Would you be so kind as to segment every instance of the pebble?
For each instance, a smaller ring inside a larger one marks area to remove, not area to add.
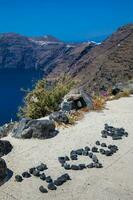
[[[76,153],[74,156],[74,154],[70,156],[71,160],[78,160],[78,157]]]
[[[88,156],[88,153],[90,153],[86,150],[84,150],[82,154],[82,155],[87,156]]]
[[[34,170],[32,174],[37,177],[41,176],[40,175],[40,171],[38,170]]]
[[[65,163],[64,165],[64,169],[68,170],[72,169],[71,168],[70,164]]]
[[[80,149],[76,150],[76,152],[77,155],[82,155],[82,154],[84,150],[83,149]]]
[[[48,184],[49,183],[53,182],[52,178],[49,176],[45,178],[45,180]]]
[[[105,154],[105,150],[101,148],[100,150],[99,148],[99,152],[104,155]]]
[[[40,176],[41,181],[42,180],[46,180],[46,176],[43,172]]]
[[[101,143],[101,147],[107,147],[106,143]]]
[[[48,193],[48,191],[45,187],[44,189],[44,186],[40,186],[39,188],[40,192],[44,193]]]
[[[92,146],[92,152],[96,152],[94,153],[98,152],[98,148],[94,146],[93,148]]]
[[[100,141],[96,141],[95,145],[96,143],[96,145],[100,145]]]
[[[24,178],[28,178],[31,177],[30,173],[26,171],[27,172],[23,172],[22,175]]]
[[[17,182],[22,182],[23,180],[22,176],[18,175],[17,176],[16,174],[15,179]]]
[[[91,163],[87,165],[87,168],[93,168],[94,167],[94,163]]]
[[[51,190],[56,190],[57,188],[53,182],[52,182],[48,184],[48,189]]]
[[[35,172],[35,167],[31,168],[29,170],[30,175],[31,173],[32,175],[34,170]]]
[[[40,165],[36,167],[37,170],[42,171],[47,170],[48,169],[46,164],[41,163]]]
[[[88,155],[91,159],[93,155],[93,153],[91,152],[89,152]]]
[[[71,169],[74,170],[80,170],[79,166],[75,165],[71,165]]]
[[[85,149],[85,151],[90,151],[90,147],[87,146],[83,149]]]

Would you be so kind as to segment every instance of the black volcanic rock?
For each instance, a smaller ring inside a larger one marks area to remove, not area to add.
[[[7,169],[6,162],[5,163],[4,159],[0,158],[0,182],[6,177],[7,173]]]
[[[12,149],[13,148],[10,142],[5,140],[0,140],[0,157],[1,157],[8,154]]]

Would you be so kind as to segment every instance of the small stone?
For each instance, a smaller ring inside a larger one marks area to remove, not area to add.
[[[90,151],[90,149],[87,145],[84,149],[86,150],[84,151]]]
[[[48,193],[47,189],[42,186],[39,187],[40,192],[44,193]]]
[[[105,153],[106,156],[112,156],[112,152],[108,150],[106,150]]]
[[[105,154],[105,150],[103,149],[99,149],[99,152],[104,155]]]
[[[100,141],[96,141],[96,145],[100,145]]]
[[[77,155],[76,151],[74,150],[73,149],[70,153],[70,157],[72,155]]]
[[[96,155],[94,155],[93,154],[92,159],[94,163],[98,163],[98,159]]]
[[[88,156],[88,153],[90,153],[86,150],[84,150],[82,154],[82,155],[87,156]]]
[[[82,155],[82,154],[84,150],[83,149],[80,149],[76,150],[76,152],[77,155]]]
[[[68,170],[72,169],[71,168],[70,164],[65,163],[64,165],[64,169]]]
[[[106,143],[101,143],[101,147],[107,147]]]
[[[67,156],[65,156],[65,161],[69,161],[71,159]]]
[[[46,164],[41,163],[40,165],[36,167],[37,170],[42,171],[47,170],[48,169]]]
[[[91,163],[87,165],[87,168],[93,168],[94,167],[94,163]]]
[[[73,155],[70,156],[71,160],[78,160],[77,154]]]
[[[97,168],[102,168],[103,167],[101,163],[94,163],[94,167]]]
[[[57,188],[54,184],[53,182],[52,182],[48,184],[48,189],[51,190],[56,190]]]
[[[18,175],[17,176],[16,174],[15,179],[17,182],[22,182],[23,181],[22,176]]]
[[[58,178],[58,179],[54,181],[54,185],[59,186],[61,186],[63,183],[63,181]]]
[[[30,172],[29,174],[26,170],[26,172],[23,172],[22,175],[24,178],[28,178],[31,177]]]
[[[92,146],[92,152],[98,152],[98,148],[94,146],[93,148]]]
[[[62,164],[64,164],[66,160],[65,161],[65,157],[58,157],[58,161]]]
[[[128,133],[126,132],[124,133],[125,137],[128,137]]]
[[[34,170],[32,174],[37,177],[41,176],[40,175],[40,171],[38,170]]]
[[[75,165],[71,165],[71,169],[74,170],[80,170],[79,166]]]
[[[41,181],[42,180],[46,180],[46,176],[43,172],[40,176]]]
[[[35,167],[31,168],[29,170],[30,175],[31,173],[32,175],[34,170],[35,172]]]
[[[52,178],[49,176],[47,177],[45,178],[47,179],[45,179],[47,183],[49,183],[53,182]]]
[[[67,179],[65,180],[71,180],[71,179],[68,173],[64,173],[66,174],[61,175]]]
[[[123,138],[120,136],[114,136],[113,134],[112,139],[115,140],[121,140]]]
[[[79,169],[82,170],[86,168],[86,165],[84,164],[79,164]]]
[[[89,152],[88,155],[91,159],[93,155],[93,153],[91,152]]]

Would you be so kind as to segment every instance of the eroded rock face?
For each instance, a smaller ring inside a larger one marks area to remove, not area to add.
[[[8,154],[12,149],[13,148],[9,141],[4,140],[0,140],[0,157],[1,157]]]
[[[4,159],[0,158],[0,182],[4,180],[3,179],[7,176],[7,170],[6,161],[5,163]]]
[[[17,127],[13,130],[12,135],[14,137],[18,138],[22,138],[26,139],[33,138],[45,139],[53,137],[57,134],[57,131],[55,129],[55,125],[53,121],[51,120],[32,120],[24,118],[25,119],[23,119],[19,122]]]

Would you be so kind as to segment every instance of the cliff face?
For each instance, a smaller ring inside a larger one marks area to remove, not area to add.
[[[77,79],[80,80],[80,86],[84,87],[86,90],[90,91],[99,91],[100,88],[107,88],[119,82],[125,82],[133,78],[133,24],[129,24],[120,28],[103,42],[99,45],[96,45],[92,48],[86,47],[81,54],[82,56],[75,59],[70,64],[66,61],[68,63],[67,68],[67,73],[72,76],[72,77]],[[57,66],[49,76],[53,76],[56,75],[59,69],[59,65],[57,65]],[[62,71],[66,70],[63,67],[63,63],[62,65]],[[73,50],[72,53],[74,52]]]
[[[9,34],[1,34],[0,37],[0,68],[27,68],[34,67],[37,59],[36,56],[36,47],[33,43],[29,41],[29,39],[23,36],[21,36],[17,34],[11,33],[7,33]]]
[[[20,35],[12,33],[2,34],[0,36],[0,68],[9,68],[13,67],[20,68],[40,68],[44,70],[44,75],[50,77],[48,78],[58,77],[63,73],[65,73],[80,81],[79,85],[84,87],[87,90],[98,90],[104,87],[108,87],[118,82],[123,82],[133,78],[133,24],[129,24],[120,28],[114,33],[99,45],[92,42],[88,43],[71,44],[67,44],[51,36],[35,37],[27,37]]]
[[[37,37],[26,37],[18,34],[12,33],[7,33],[3,34],[0,34],[0,68],[40,68],[44,70],[46,76],[47,75],[56,67],[59,67],[58,70],[60,72],[59,68],[62,63],[63,63],[63,67],[65,67],[66,63],[71,63],[73,59],[79,56],[80,52],[90,44],[75,44],[73,45],[64,43],[53,37],[48,35],[49,36]]]

